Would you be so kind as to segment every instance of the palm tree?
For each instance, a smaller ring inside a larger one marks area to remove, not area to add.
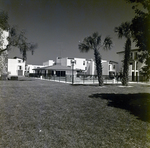
[[[92,49],[93,50],[94,50],[95,61],[96,63],[96,67],[98,78],[99,86],[102,86],[103,85],[102,70],[101,56],[99,50],[102,46],[104,50],[105,49],[111,49],[112,43],[112,41],[110,37],[108,36],[105,38],[103,43],[102,44],[101,35],[98,34],[98,32],[96,32],[91,35],[93,36],[89,36],[85,38],[84,38],[83,42],[79,43],[78,47],[81,52],[87,52]]]
[[[123,74],[122,81],[122,85],[127,86],[128,86],[128,77],[129,73],[128,75],[129,67],[130,56],[131,48],[131,29],[130,31],[131,24],[128,22],[124,22],[126,23],[122,23],[119,27],[115,27],[115,30],[114,31],[118,34],[118,38],[126,37],[124,38],[126,38],[125,47],[125,51],[123,65]]]

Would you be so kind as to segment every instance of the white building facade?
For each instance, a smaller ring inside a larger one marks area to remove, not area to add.
[[[130,56],[129,71],[129,77],[131,81],[139,81],[140,71],[140,70],[144,65],[144,63],[139,62],[138,59],[138,49],[132,49],[131,52]],[[119,65],[119,71],[122,72],[123,70],[123,63],[124,55],[124,51],[120,51],[122,52],[117,52],[117,53],[119,56],[119,63],[118,61]]]
[[[49,60],[45,62],[43,62],[43,66],[50,66],[54,65],[55,62],[53,60]]]
[[[102,60],[102,69],[103,67],[102,71],[103,70],[102,74],[105,76],[109,76],[109,78],[114,78],[114,77],[116,74],[118,70],[118,63],[114,61],[108,61],[104,60],[106,61]]]
[[[63,57],[57,57],[56,60],[56,64],[59,64],[63,66],[71,67],[72,65],[72,60],[74,63],[74,69],[79,70],[84,70],[85,72],[87,65],[87,60],[83,58],[71,58],[67,57],[61,58]]]
[[[33,69],[44,67],[43,65],[35,65],[30,64],[26,65],[26,66],[25,70],[26,74],[34,74],[35,72],[35,70]]]
[[[25,68],[26,62],[22,60],[24,59],[16,57],[15,57],[12,59],[8,59],[8,72],[9,76],[24,76],[25,72]]]
[[[88,59],[82,58],[72,58],[64,57],[66,58],[57,57],[56,59],[56,63],[60,63],[63,66],[67,66],[72,67],[72,61],[74,61],[74,69],[78,71],[82,71],[84,74],[89,75],[97,75],[95,61],[92,59],[86,60]],[[102,64],[102,74],[108,76],[112,76],[116,75],[118,67],[118,63],[114,61],[101,60]]]

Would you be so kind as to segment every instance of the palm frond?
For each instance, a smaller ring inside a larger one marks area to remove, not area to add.
[[[124,32],[124,35],[126,38],[130,38],[130,34],[131,32],[130,27],[131,29],[131,23],[129,22],[124,22],[126,23],[122,23],[122,27]]]
[[[94,40],[91,36],[87,37],[86,44],[86,45],[90,47],[89,48],[93,49],[94,45]]]
[[[131,27],[131,23],[129,22],[126,22],[122,23],[119,27],[115,27],[114,32],[118,34],[118,38],[122,38],[124,36],[126,38],[130,38],[131,37],[131,33],[130,29]]]
[[[99,36],[98,32],[94,32],[92,35],[93,39],[95,39]]]
[[[104,40],[103,44],[103,48],[107,50],[108,48],[110,50],[112,48],[112,44],[113,44],[112,40],[110,36],[107,36]]]
[[[97,45],[100,45],[101,43],[101,38],[100,34],[97,38],[97,42],[96,40]]]
[[[87,44],[81,43],[78,45],[78,47],[81,53],[82,52],[88,52],[90,50],[89,46],[85,45]]]
[[[98,46],[97,45],[97,39],[99,35],[98,32],[94,32],[92,35],[94,47]]]
[[[120,27],[115,27],[114,32],[118,34],[118,38],[122,38],[123,36],[123,29],[119,26]]]

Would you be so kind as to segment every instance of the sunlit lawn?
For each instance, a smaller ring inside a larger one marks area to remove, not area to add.
[[[104,85],[104,87],[100,87],[97,85],[73,85],[48,81],[29,79],[25,80],[27,81],[0,81],[0,148],[60,148],[64,147],[69,148],[99,148],[103,147],[110,148],[108,147],[119,148],[134,148],[150,147],[150,100],[150,85],[131,84],[132,87],[120,87],[120,85]]]

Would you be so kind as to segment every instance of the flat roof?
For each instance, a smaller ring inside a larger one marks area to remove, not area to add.
[[[114,61],[109,61],[109,63],[113,63],[118,64],[118,62]]]
[[[64,71],[68,70],[68,71],[72,70],[71,67],[68,67],[60,65],[56,65],[52,66],[49,66],[44,69],[49,70],[55,70]]]
[[[131,51],[138,51],[138,49],[131,49]],[[119,51],[121,52],[117,52],[117,54],[126,52],[124,51]]]
[[[34,70],[50,70],[63,71],[70,71],[73,69],[70,67],[64,66],[57,64],[56,65],[43,67],[39,68],[35,68]],[[74,70],[76,70],[75,68]]]

